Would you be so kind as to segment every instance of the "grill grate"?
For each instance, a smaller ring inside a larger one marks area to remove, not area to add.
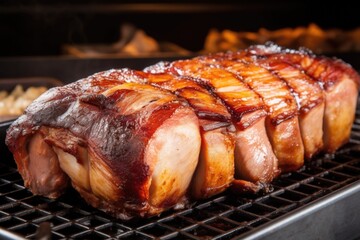
[[[113,218],[102,212],[87,205],[74,190],[70,190],[63,196],[56,200],[52,200],[38,196],[33,196],[23,185],[23,181],[16,169],[8,165],[0,164],[0,227],[9,231],[28,238],[34,238],[42,231],[48,231],[52,239],[72,238],[103,239],[117,238],[128,239],[230,239],[236,236],[241,237],[244,233],[248,232],[274,220],[281,216],[355,182],[360,179],[360,109],[357,113],[350,142],[335,154],[321,156],[309,163],[297,172],[283,175],[273,182],[273,192],[262,195],[254,195],[236,196],[230,193],[225,193],[205,201],[199,202],[190,209],[179,211],[167,211],[160,216],[143,220],[124,222]]]

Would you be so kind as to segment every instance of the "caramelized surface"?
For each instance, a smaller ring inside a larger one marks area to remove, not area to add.
[[[243,51],[214,54],[170,63],[163,62],[141,71],[126,69],[114,69],[96,74],[64,86],[50,89],[31,104],[23,115],[12,124],[7,133],[6,143],[13,154],[24,183],[33,193],[53,198],[59,197],[70,183],[89,204],[122,219],[157,215],[170,208],[185,207],[190,200],[207,198],[222,192],[230,187],[238,193],[260,191],[282,172],[295,170],[303,165],[304,158],[310,158],[321,150],[331,154],[348,141],[355,114],[360,78],[356,71],[343,61],[314,55],[306,51],[286,50],[274,45],[252,47]]]
[[[324,151],[333,153],[345,143],[348,141],[352,123],[353,123],[360,79],[360,75],[349,65],[338,59],[332,59],[321,56],[319,57],[310,52],[284,49],[276,45],[264,46],[260,45],[251,47],[248,51],[255,55],[268,56],[289,63],[302,70],[319,84],[319,86],[323,89],[325,97],[325,106],[323,124],[324,135],[323,133]],[[242,51],[239,55],[245,55]]]

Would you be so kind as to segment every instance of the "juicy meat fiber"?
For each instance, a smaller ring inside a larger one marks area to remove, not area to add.
[[[180,77],[191,78],[211,90],[213,94],[221,98],[231,114],[236,130],[236,144],[234,154],[236,178],[240,178],[255,183],[269,183],[279,173],[277,161],[266,133],[264,122],[266,113],[264,104],[258,94],[251,90],[247,85],[242,82],[232,73],[220,68],[215,68],[196,60],[187,60],[174,62],[165,68],[159,67],[150,69],[151,73],[158,72],[168,72]],[[254,141],[254,138],[250,139],[248,135],[252,135],[258,141]]]
[[[341,146],[348,141],[350,134],[352,124],[354,120],[358,93],[358,89],[360,84],[360,76],[351,66],[338,59],[332,59],[321,56],[316,56],[308,51],[300,51],[283,49],[275,45],[264,46],[252,46],[248,51],[253,54],[258,55],[270,56],[276,58],[280,61],[284,61],[291,64],[300,69],[316,81],[324,91],[325,99],[325,104],[323,124],[324,135],[323,136],[324,148],[326,152],[333,153]]]
[[[119,82],[116,86],[109,88],[100,95],[75,95],[62,97],[68,87],[55,89],[40,97],[10,129],[7,140],[19,167],[19,171],[24,177],[25,185],[35,193],[54,198],[62,193],[65,186],[57,184],[55,180],[53,186],[49,186],[45,181],[39,181],[37,171],[32,165],[41,165],[50,160],[43,157],[33,157],[32,148],[26,148],[28,142],[44,147],[51,157],[56,154],[59,160],[51,163],[60,165],[61,171],[53,171],[51,177],[61,180],[65,173],[70,179],[73,186],[94,206],[107,211],[123,219],[127,219],[134,215],[144,216],[157,214],[164,210],[181,202],[190,183],[197,164],[201,141],[197,117],[192,109],[174,95],[147,85],[128,83],[121,84]],[[40,110],[36,107],[40,105],[44,107]],[[46,142],[40,145],[41,138]],[[47,104],[50,100],[54,104]],[[184,166],[180,170],[177,166]],[[24,141],[20,146],[19,141]]]
[[[71,184],[89,204],[121,219],[155,216],[170,208],[184,208],[193,200],[208,198],[231,188],[234,193],[255,192],[266,188],[280,173],[297,170],[308,160],[320,153],[333,153],[348,141],[354,117],[360,82],[359,74],[349,65],[339,60],[314,55],[310,52],[284,49],[274,45],[262,45],[236,52],[220,53],[171,62],[163,62],[139,71],[128,69],[114,69],[98,73],[64,86],[50,89],[33,102],[8,130],[5,142],[13,154],[24,183],[33,193],[51,198],[58,198]]]
[[[292,95],[290,89],[286,83],[266,69],[259,66],[250,58],[243,57],[242,61],[228,60],[227,57],[204,57],[199,60],[224,68],[235,74],[254,91],[260,95],[264,102],[268,113],[265,123],[267,132],[275,155],[278,159],[280,170],[284,172],[295,170],[303,165],[304,157],[304,150],[299,128],[298,116],[298,111],[295,99]]]
[[[201,139],[201,149],[198,166],[192,181],[191,187],[192,196],[197,199],[206,198],[219,193],[227,189],[234,179],[234,147],[235,147],[233,126],[231,123],[231,116],[220,100],[212,95],[202,86],[192,81],[175,77],[166,73],[152,74],[127,69],[125,70],[111,70],[106,73],[107,79],[123,79],[127,82],[145,83],[167,90],[172,93],[187,100],[194,110],[199,119]]]

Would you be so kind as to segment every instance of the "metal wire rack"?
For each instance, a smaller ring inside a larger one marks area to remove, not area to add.
[[[3,232],[14,234],[20,238],[38,238],[41,234],[46,235],[52,239],[76,238],[87,239],[216,239],[231,239],[235,237],[240,238],[248,233],[253,232],[274,221],[282,216],[293,212],[345,187],[360,183],[360,109],[357,113],[350,142],[333,155],[323,155],[308,163],[299,171],[283,175],[273,182],[273,192],[265,194],[237,196],[231,193],[227,192],[207,200],[198,202],[191,208],[180,211],[168,211],[159,216],[148,219],[127,222],[115,219],[108,215],[87,205],[74,190],[70,190],[62,197],[56,200],[52,200],[39,196],[35,196],[23,186],[23,180],[15,168],[6,164],[0,164],[0,231],[0,237]]]

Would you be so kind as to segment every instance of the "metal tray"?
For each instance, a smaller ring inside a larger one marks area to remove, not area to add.
[[[52,200],[34,195],[24,187],[22,179],[15,167],[12,158],[8,156],[9,164],[0,163],[0,238],[11,239],[37,238],[44,237],[54,239],[74,238],[91,239],[234,239],[358,239],[360,235],[360,173],[360,110],[358,110],[355,121],[350,142],[333,155],[322,155],[307,164],[299,171],[283,175],[273,182],[273,191],[267,194],[247,195],[237,196],[229,192],[224,193],[207,200],[197,202],[192,208],[179,211],[167,211],[159,216],[148,219],[129,221],[121,221],[87,205],[74,190],[69,189],[65,195],[56,200]],[[10,125],[2,124],[0,129],[2,133]],[[0,150],[3,154],[7,147],[2,145]]]

